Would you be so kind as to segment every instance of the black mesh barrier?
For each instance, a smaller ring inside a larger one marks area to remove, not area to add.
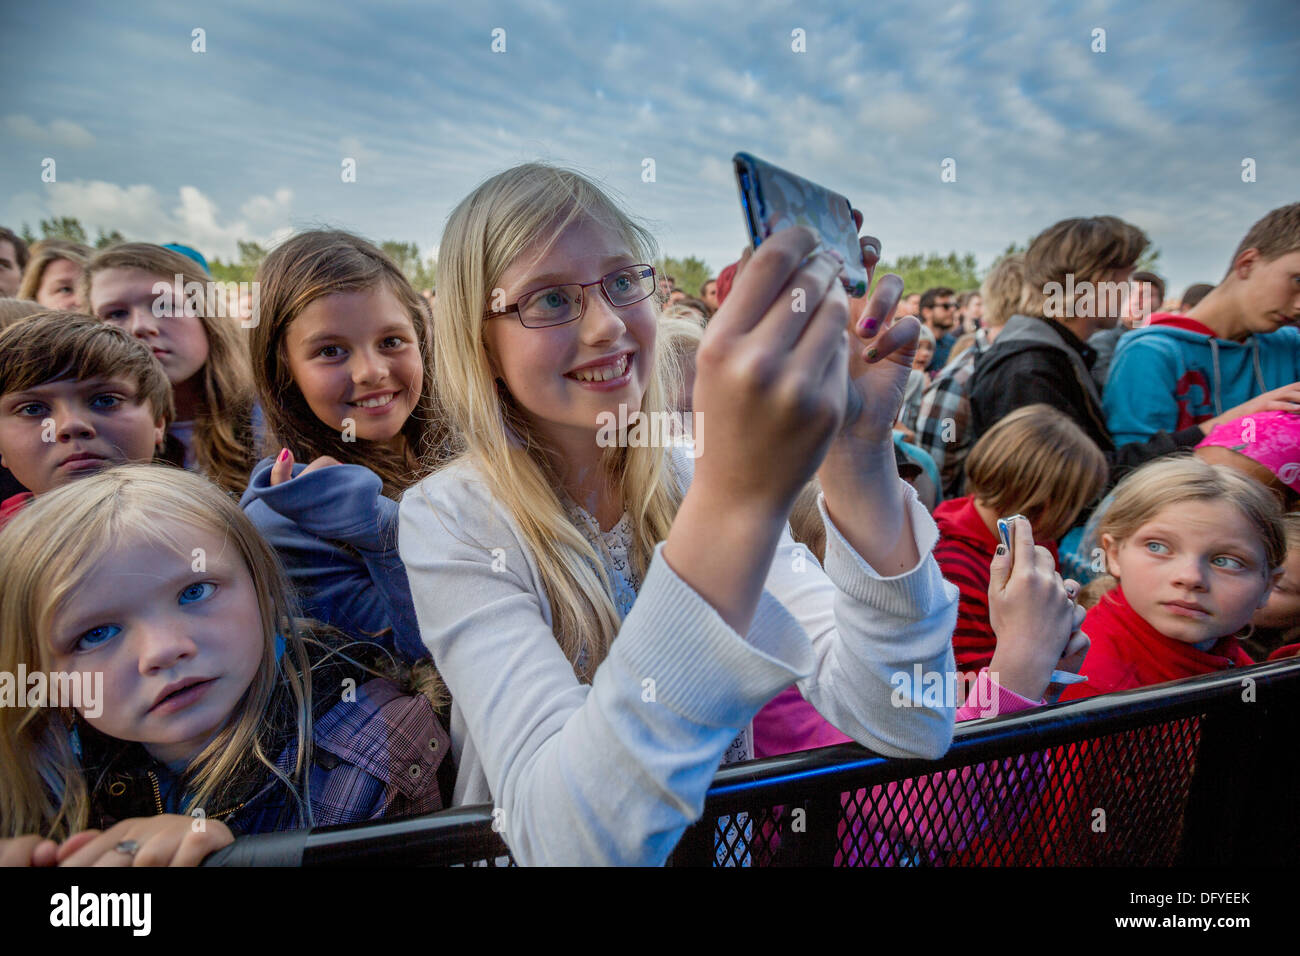
[[[699,822],[687,830],[669,861],[674,866],[1145,866],[1294,863],[1300,856],[1300,816],[1293,807],[1300,788],[1300,761],[1293,756],[1300,727],[1300,660],[1274,663],[959,725],[950,751],[936,761],[886,759],[851,743],[727,767],[718,772]],[[424,817],[313,831],[305,836],[302,866],[375,865],[492,866],[515,864],[501,835],[493,829],[492,807],[462,807]],[[248,851],[259,837],[245,837],[234,845]],[[256,861],[256,852],[241,852],[239,862]]]

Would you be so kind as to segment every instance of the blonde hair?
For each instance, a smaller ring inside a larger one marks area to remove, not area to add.
[[[159,526],[159,521],[201,528],[232,544],[251,573],[260,614],[262,643],[258,669],[237,711],[208,745],[192,759],[185,775],[194,806],[223,807],[238,798],[251,775],[273,774],[297,794],[311,760],[311,693],[304,639],[293,619],[286,580],[273,551],[234,502],[204,478],[176,469],[146,465],[126,465],[91,476],[42,495],[17,514],[0,535],[0,671],[16,673],[19,666],[50,671],[49,633],[56,608],[78,588],[88,570],[127,541],[144,540],[174,547],[188,565],[191,545],[176,541]],[[72,747],[69,731],[77,719],[73,712],[41,707],[0,707],[0,820],[7,837],[36,832],[58,839],[89,826],[94,789]],[[276,729],[266,719],[279,680],[288,688],[297,725],[297,763],[289,777],[275,768],[276,754],[265,751]],[[278,676],[275,650],[277,633],[287,641]],[[299,800],[299,813],[311,818],[306,798]]]
[[[21,299],[35,300],[46,268],[52,263],[59,260],[65,260],[75,263],[84,271],[93,254],[93,250],[89,246],[68,240],[46,239],[37,242],[31,246],[29,260],[24,270],[17,297]],[[86,289],[82,283],[83,296]]]
[[[1002,515],[1023,514],[1032,522],[1037,538],[1056,540],[1069,530],[1081,510],[1097,497],[1107,482],[1108,468],[1104,455],[1078,425],[1060,411],[1043,403],[1022,407],[1002,418],[975,443],[966,462],[967,488],[978,502]]]
[[[983,281],[980,291],[984,307],[984,320],[987,327],[999,327],[1005,324],[1020,307],[1024,289],[1024,253],[1015,253],[1004,257],[997,262]]]
[[[0,297],[0,331],[26,318],[52,310],[34,301],[25,299]]]
[[[704,321],[692,310],[687,310],[690,314],[684,317],[671,316],[666,309],[658,324],[656,350],[663,363],[672,363],[672,377],[680,386],[688,377],[688,371],[695,367],[695,355],[704,335]],[[680,395],[675,391],[669,398],[675,401]]]
[[[818,479],[814,476],[803,488],[796,499],[790,513],[789,523],[792,536],[796,542],[805,546],[819,561],[824,563],[827,533],[817,502],[821,489]]]
[[[193,444],[199,470],[234,495],[243,494],[255,459],[255,440],[251,424],[254,396],[247,344],[236,323],[224,317],[225,303],[217,301],[219,295],[211,276],[189,257],[157,245],[146,243],[120,243],[98,252],[87,265],[83,278],[83,301],[90,307],[94,274],[111,268],[140,269],[170,283],[178,274],[184,283],[198,282],[204,290],[198,316],[208,343],[208,358],[196,376],[201,376],[200,405],[195,419]]]
[[[607,653],[621,622],[604,562],[565,511],[552,448],[531,428],[523,411],[504,387],[497,388],[484,341],[484,317],[503,272],[524,252],[542,241],[547,248],[570,224],[586,219],[596,220],[620,237],[637,261],[653,263],[656,249],[653,237],[589,179],[574,171],[531,162],[500,173],[480,185],[452,211],[439,247],[439,287],[434,309],[434,378],[440,405],[459,440],[453,458],[468,460],[483,474],[493,495],[513,517],[537,563],[551,608],[553,633],[581,681],[589,681]],[[683,495],[670,470],[669,449],[662,447],[617,447],[604,450],[600,470],[629,513],[632,526],[631,565],[637,576],[644,577],[655,545],[666,537]],[[676,389],[674,364],[646,356],[651,369],[641,411],[662,413]],[[497,321],[518,321],[510,315]]]
[[[1032,240],[1024,258],[1024,282],[1020,311],[1029,316],[1044,317],[1049,297],[1048,286],[1053,283],[1077,286],[1082,282],[1102,282],[1108,273],[1133,267],[1149,243],[1148,237],[1139,229],[1115,216],[1063,220],[1049,227]],[[1074,275],[1073,283],[1067,283],[1067,275]]]
[[[1285,563],[1287,548],[1287,531],[1280,504],[1275,496],[1259,482],[1228,467],[1209,464],[1190,454],[1163,458],[1148,464],[1130,474],[1116,487],[1109,507],[1098,523],[1097,539],[1109,534],[1117,542],[1124,542],[1166,507],[1192,501],[1225,501],[1235,507],[1258,534],[1265,550],[1267,574]]]

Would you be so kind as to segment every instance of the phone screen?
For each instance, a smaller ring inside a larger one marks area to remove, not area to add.
[[[853,296],[866,295],[867,276],[850,202],[841,195],[746,153],[737,153],[733,159],[748,231],[755,249],[764,240],[780,230],[802,225],[812,228],[821,238],[823,245],[836,249],[845,259],[848,278],[845,284],[846,291]]]

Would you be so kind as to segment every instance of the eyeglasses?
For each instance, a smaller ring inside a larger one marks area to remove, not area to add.
[[[656,292],[656,276],[654,268],[644,263],[617,269],[592,282],[550,286],[523,294],[514,304],[484,314],[485,320],[516,312],[520,321],[526,328],[545,328],[565,324],[579,319],[585,313],[585,289],[599,285],[611,306],[618,308],[626,307],[646,299]]]
[[[956,308],[955,302],[938,302],[934,303],[933,308],[952,309]]]

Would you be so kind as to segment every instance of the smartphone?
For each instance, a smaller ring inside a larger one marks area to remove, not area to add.
[[[843,283],[849,296],[860,297],[867,293],[868,279],[850,203],[844,196],[742,151],[733,157],[742,208],[752,245],[755,249],[774,233],[799,225],[810,227],[821,237],[821,246],[834,249],[845,259],[847,277]]]

